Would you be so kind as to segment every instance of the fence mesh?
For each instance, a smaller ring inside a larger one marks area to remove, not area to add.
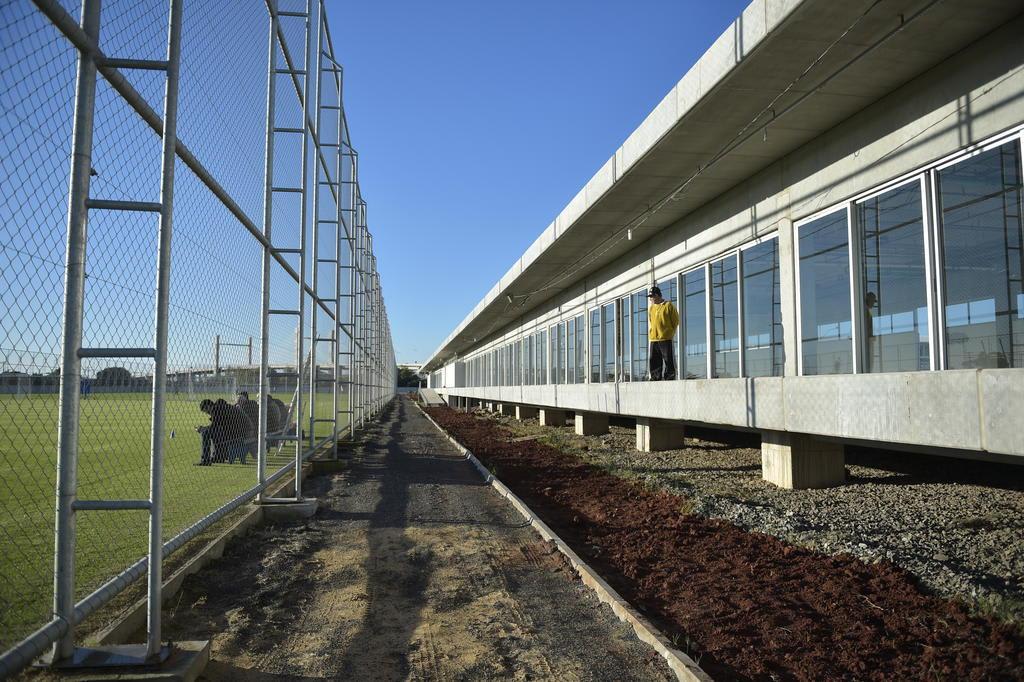
[[[0,0],[0,651],[6,651],[53,617],[55,492],[71,145],[78,50],[30,0]],[[203,399],[234,403],[239,391],[259,400],[264,246],[197,173],[179,158],[175,172],[166,396],[163,537],[168,540],[258,483],[254,454],[232,464],[214,457],[211,466],[201,466],[203,436],[196,431],[210,422],[198,407]],[[267,82],[275,89],[277,127],[305,128],[300,77],[267,76],[268,15],[265,4],[239,1],[184,3],[178,136],[253,227],[263,229]],[[272,242],[276,248],[306,250],[305,284],[326,301],[322,306],[275,259],[270,260],[269,308],[294,309],[304,299],[305,317],[270,316],[267,324],[268,392],[285,404],[291,422],[306,431],[312,417],[329,420],[334,414],[334,351],[341,351],[338,428],[349,424],[352,365],[360,345],[348,339],[352,329],[351,226],[356,177],[342,146],[321,149],[326,169],[314,172],[315,150],[310,152],[307,201],[312,197],[312,182],[335,182],[318,194],[321,217],[336,220],[341,215],[341,253],[337,253],[338,224],[321,229],[317,246],[322,258],[338,260],[338,264],[321,264],[312,280],[312,205],[307,204],[305,244],[302,239],[302,194],[280,192],[271,198]],[[78,500],[148,499],[152,426],[153,361],[147,359],[82,359],[77,457]],[[152,347],[158,216],[153,213],[92,210],[88,220],[82,347]],[[102,76],[97,79],[90,198],[159,202],[161,137]],[[146,555],[149,513],[144,511],[76,513],[75,593],[80,600]],[[103,4],[99,45],[107,57],[165,59],[169,13],[167,0],[107,0]],[[304,135],[275,135],[274,186],[300,187]],[[165,80],[164,72],[123,70],[122,74],[155,112],[162,116]],[[294,68],[306,69],[304,19],[281,18],[281,29]],[[270,444],[267,475],[294,462],[293,445]],[[321,103],[338,108],[343,102],[329,72],[310,80],[322,84]],[[324,110],[320,140],[338,140],[340,110]],[[379,404],[390,396],[388,375],[374,381],[384,387],[366,398]],[[314,421],[313,436],[331,437],[336,426],[326,421]],[[309,316],[317,315],[318,338],[338,336],[338,344],[312,340]],[[300,254],[287,252],[282,258],[294,272],[300,272]],[[300,386],[297,347],[301,335],[305,352]],[[59,4],[77,20],[81,8],[66,0]],[[290,2],[286,10],[303,11],[306,3]],[[308,404],[310,383],[315,386],[316,406]],[[288,68],[278,48],[277,68]],[[393,367],[389,353],[377,363]],[[293,412],[302,393],[302,414]]]

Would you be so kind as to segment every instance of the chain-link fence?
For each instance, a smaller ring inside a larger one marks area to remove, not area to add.
[[[132,582],[148,574],[150,604],[159,603],[160,562],[146,556],[166,556],[229,511],[255,498],[324,443],[347,437],[392,398],[396,374],[393,351],[342,98],[342,73],[321,1],[110,0],[0,0],[0,544],[0,678],[13,673],[50,648],[67,658],[76,640],[75,625]],[[148,655],[159,649],[159,609],[150,609]]]

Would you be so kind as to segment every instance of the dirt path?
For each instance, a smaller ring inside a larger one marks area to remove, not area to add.
[[[262,527],[230,547],[223,558],[187,581],[178,599],[169,608],[164,636],[173,639],[211,638],[214,645],[205,680],[409,679],[458,680],[466,679],[657,680],[673,678],[660,659],[586,589],[560,559],[471,468],[416,409],[401,399],[370,429],[345,474],[310,480],[306,492],[319,498],[322,507],[312,522]]]

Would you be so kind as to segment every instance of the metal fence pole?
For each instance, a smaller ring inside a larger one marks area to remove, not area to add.
[[[149,546],[148,555],[148,576],[147,653],[149,657],[159,653],[161,645],[163,472],[163,463],[168,342],[168,322],[170,289],[171,249],[173,230],[173,205],[176,133],[177,121],[182,13],[184,0],[171,0],[168,36],[160,201],[154,340],[153,398],[152,409]]]
[[[342,295],[341,286],[342,261],[341,257],[344,185],[343,186],[344,141],[343,86],[343,73],[340,65],[336,62],[326,14],[322,14],[326,41],[334,71],[335,99],[337,115],[336,130],[335,196],[334,239],[334,287],[335,319],[332,328],[332,361],[333,366],[332,381],[332,415],[333,427],[332,438],[336,444],[339,434],[339,400],[341,336],[342,331],[341,312]],[[322,1],[320,12],[324,12]]]
[[[257,503],[262,502],[266,481],[266,462],[269,445],[267,435],[267,413],[269,404],[268,397],[270,388],[269,365],[270,328],[270,262],[272,246],[273,181],[276,75],[278,19],[277,0],[268,0],[269,27],[267,81],[265,157],[264,176],[264,208],[262,232],[264,239],[261,256],[260,370],[259,382],[260,404],[257,446],[257,476],[259,488],[256,498]]]
[[[330,179],[321,167],[320,160],[322,149],[320,137],[321,131],[322,99],[322,34],[323,26],[321,0],[317,0],[315,47],[310,51],[308,45],[313,33],[308,33],[306,64],[306,97],[308,101],[311,73],[315,73],[314,81],[316,90],[312,141],[316,150],[314,162],[312,201],[312,251],[311,284],[315,301],[320,301],[319,270],[320,211],[321,171],[329,183]],[[315,427],[317,423],[316,405],[319,380],[319,371],[317,362],[318,338],[318,312],[315,306],[311,308],[310,323],[310,350],[309,417],[308,421],[309,435],[309,447],[313,448],[316,441]],[[310,22],[314,21],[312,11],[313,2],[309,2],[308,9],[307,32],[311,30]]]
[[[97,67],[93,53],[79,49],[70,179],[64,298],[58,439],[54,575],[54,615],[68,624],[67,632],[55,643],[53,660],[66,659],[74,653],[75,560],[75,519],[73,506],[77,495],[77,454],[78,450],[81,362],[78,352],[81,345],[88,213],[87,202],[89,191],[94,122]],[[83,0],[81,26],[87,37],[98,43],[101,8],[100,0]]]
[[[309,201],[309,146],[315,139],[316,131],[309,131],[307,124],[310,119],[310,92],[311,74],[314,69],[312,63],[312,45],[313,39],[311,27],[313,0],[307,0],[306,5],[305,32],[305,55],[303,83],[301,102],[303,113],[301,188],[301,200],[299,226],[299,270],[300,282],[305,283],[306,279],[307,231],[307,209]],[[306,312],[304,288],[300,286],[298,298],[298,320],[296,340],[297,386],[296,395],[296,431],[294,467],[295,499],[302,499],[302,484],[303,442],[301,437],[303,406],[302,386],[305,355],[303,330]],[[316,360],[311,358],[311,370]],[[315,298],[312,306],[318,305]]]

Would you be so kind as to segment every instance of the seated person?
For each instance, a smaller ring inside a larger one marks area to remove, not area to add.
[[[245,464],[246,456],[251,453],[254,459],[257,457],[257,441],[259,421],[259,405],[254,401],[250,400],[247,392],[243,391],[238,393],[235,407],[242,412],[248,421],[249,427],[244,443],[244,450],[241,456],[241,463]]]
[[[276,400],[268,394],[266,403],[267,407],[267,433],[270,434],[276,433],[281,430],[281,426],[282,416]]]
[[[208,466],[215,462],[233,462],[236,457],[245,460],[245,442],[251,428],[249,420],[241,410],[222,399],[216,401],[205,399],[200,404],[200,410],[210,416],[210,425],[196,427],[201,436],[201,456],[200,465]]]

